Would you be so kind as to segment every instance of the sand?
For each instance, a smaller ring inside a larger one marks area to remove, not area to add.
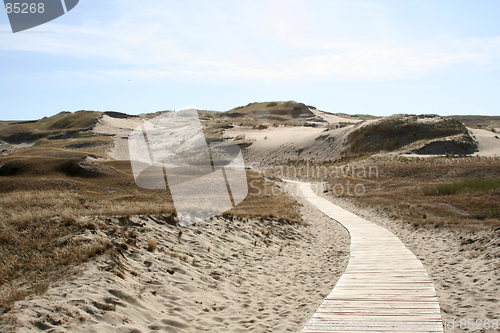
[[[116,256],[104,255],[78,268],[78,273],[50,287],[45,294],[31,296],[15,304],[8,316],[15,317],[19,326],[18,332],[37,331],[62,332],[145,332],[153,331],[172,332],[296,332],[301,330],[343,273],[348,261],[349,240],[347,231],[337,223],[325,217],[306,202],[302,202],[301,213],[310,226],[285,225],[269,220],[230,220],[219,217],[185,228],[179,242],[178,235],[179,227],[167,223],[160,217],[134,216],[131,221],[138,234],[137,247],[132,246]],[[105,231],[93,231],[79,237],[86,239],[97,237],[109,238],[118,243],[125,242],[119,237],[112,237]],[[153,253],[145,249],[150,237],[158,238],[158,249]],[[121,223],[118,219],[100,219],[110,225]]]
[[[319,117],[331,124],[348,123],[357,123],[363,121],[360,119],[352,118],[348,118],[326,112],[311,108],[309,108],[310,111],[314,113],[316,117]]]
[[[0,140],[0,154],[5,155],[15,152],[15,151],[30,148],[36,143],[34,142],[28,142],[16,144],[4,142],[5,141]]]
[[[347,136],[355,125],[345,126],[347,127],[329,129],[321,127],[301,127],[283,126],[261,130],[245,127],[234,127],[225,131],[224,136],[228,138],[235,138],[244,136],[244,141],[235,141],[236,144],[244,143],[244,159],[249,164],[255,163],[266,166],[279,164],[282,165],[288,163],[289,160],[312,160],[319,161],[332,160],[340,157],[346,146]]]
[[[236,127],[226,130],[224,134],[225,137],[235,138],[244,136],[244,141],[252,144],[245,148],[244,158],[247,163],[251,164],[256,162],[264,164],[273,163],[285,163],[288,158],[295,159],[300,158],[300,153],[314,146],[315,140],[324,130],[324,128],[301,127],[281,126],[283,127],[271,128],[261,130],[245,127]]]
[[[316,116],[324,119],[326,123],[318,123],[319,127],[311,127],[289,126],[271,127],[261,130],[248,127],[237,126],[225,130],[224,137],[230,140],[243,136],[243,140],[235,141],[239,144],[250,144],[245,150],[245,159],[248,163],[255,162],[264,164],[269,163],[283,163],[290,159],[309,159],[324,160],[338,157],[345,147],[344,142],[346,137],[353,125],[337,129],[325,129],[324,125],[331,124],[350,123],[354,124],[362,121],[354,118],[346,118],[312,109],[311,110]],[[146,120],[140,117],[120,118],[114,118],[104,114],[94,128],[94,133],[113,135],[114,145],[107,154],[110,158],[118,160],[129,160],[128,143],[128,134]],[[335,138],[335,140],[328,140],[328,138]]]
[[[93,132],[101,134],[109,134],[113,135],[114,146],[108,153],[109,157],[116,160],[129,160],[128,141],[128,135],[136,128],[142,124],[145,120],[139,117],[121,118],[114,118],[104,114],[95,126]]]
[[[244,145],[244,157],[247,164],[255,163],[264,165],[275,164],[283,164],[290,160],[312,160],[321,161],[334,159],[341,156],[346,147],[347,135],[354,129],[356,125],[328,129],[322,126],[328,124],[333,125],[343,123],[359,124],[361,120],[353,118],[346,118],[312,109],[311,110],[316,116],[324,119],[327,123],[318,124],[319,127],[284,126],[276,127],[270,127],[260,130],[255,128],[235,126],[224,131],[224,137],[229,140],[244,136],[244,139],[235,141],[235,143]],[[120,160],[129,160],[128,145],[128,134],[146,120],[140,117],[120,118],[114,118],[104,114],[95,127],[93,132],[113,135],[114,145],[108,153],[109,158]],[[467,128],[478,143],[478,150],[472,155],[488,157],[500,156],[500,138],[499,134],[486,130]],[[419,154],[403,151],[398,151],[391,154],[403,154],[408,157],[434,157],[443,155],[431,154]],[[365,126],[378,120],[374,119],[362,122]],[[438,121],[433,118],[423,118],[418,121]]]
[[[137,246],[130,248],[117,256],[104,255],[78,268],[79,273],[50,287],[46,294],[32,296],[15,304],[8,316],[15,317],[20,327],[17,331],[86,332],[144,332],[152,330],[171,332],[250,332],[299,332],[333,287],[347,265],[349,240],[347,232],[337,223],[327,218],[299,197],[303,218],[310,222],[309,226],[290,226],[267,220],[230,220],[220,217],[185,228],[179,242],[178,237],[179,227],[164,221],[161,216],[136,216],[131,218],[132,228],[138,232]],[[416,230],[398,220],[388,218],[386,214],[375,209],[359,208],[350,199],[327,196],[330,201],[390,230],[421,260],[436,288],[443,320],[450,323],[455,319],[455,327],[444,332],[464,332],[459,326],[460,320],[496,320],[500,311],[500,227],[490,232],[468,232],[421,228]],[[83,241],[97,237],[110,238],[119,243],[125,241],[101,231],[88,232],[77,237]],[[145,249],[149,237],[158,238],[158,249],[153,253]],[[117,218],[100,219],[108,224],[121,224]],[[123,278],[116,275],[117,268],[123,272]],[[270,230],[270,237],[264,236]]]
[[[475,129],[469,128],[469,130],[477,142],[478,144],[478,151],[473,154],[479,156],[492,157],[496,156],[500,156],[500,134],[491,131],[480,129]]]

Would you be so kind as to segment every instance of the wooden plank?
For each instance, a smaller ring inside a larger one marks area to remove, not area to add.
[[[351,292],[360,292],[358,293],[366,292],[370,290],[376,290],[382,292],[386,290],[406,290],[409,292],[416,293],[420,292],[424,293],[433,292],[436,290],[433,288],[429,287],[429,284],[421,283],[408,283],[404,284],[398,283],[389,284],[369,283],[359,283],[341,282],[336,285],[334,289],[341,290],[345,290]]]
[[[394,315],[386,315],[370,314],[365,316],[361,315],[343,314],[325,314],[319,313],[313,317],[316,319],[321,319],[327,321],[345,321],[352,322],[369,321],[376,320],[381,323],[395,322],[396,323],[423,323],[438,322],[441,320],[441,316],[439,314],[435,315],[428,315],[412,316],[404,315],[400,316]]]
[[[314,333],[326,333],[330,332],[343,333],[368,333],[366,332],[375,333],[383,333],[387,332],[398,333],[415,333],[419,332],[434,333],[439,333],[444,332],[441,330],[430,330],[414,329],[416,330],[410,329],[401,331],[401,330],[390,329],[390,330],[356,330],[348,329],[350,330],[335,330],[313,329],[305,329],[301,332]]]
[[[346,275],[343,275],[344,280],[339,280],[336,285],[344,287],[345,286],[367,285],[371,285],[392,286],[390,285],[399,286],[407,286],[411,284],[415,284],[415,287],[421,287],[426,284],[428,285],[428,281],[423,280],[423,277],[415,276],[410,276],[405,281],[405,277],[401,275],[393,276],[389,277],[385,280],[381,280],[377,278],[364,277],[356,280],[345,279]],[[350,274],[346,277],[355,276],[354,274]]]
[[[351,239],[350,259],[347,268],[335,287],[327,297],[302,331],[311,333],[342,332],[367,332],[367,329],[333,327],[327,324],[341,320],[354,322],[369,319],[387,322],[391,321],[409,324],[405,329],[390,327],[374,327],[369,329],[370,332],[443,332],[440,310],[435,290],[423,265],[404,245],[399,239],[388,230],[355,215],[314,194],[309,184],[297,182],[304,197],[326,215],[342,224],[349,232]],[[410,325],[428,323],[427,327],[414,327]]]
[[[432,301],[424,302],[420,302],[416,303],[412,301],[397,301],[387,302],[383,304],[380,304],[375,301],[367,300],[350,300],[339,302],[330,302],[325,300],[323,303],[324,306],[331,306],[333,305],[337,306],[350,307],[348,306],[357,307],[374,307],[379,306],[382,308],[390,307],[397,308],[403,307],[412,308],[421,308],[430,307],[434,306],[435,308],[439,309],[439,305]]]
[[[341,295],[365,295],[365,294],[369,295],[373,294],[378,295],[392,295],[394,294],[399,295],[403,294],[407,296],[415,295],[418,296],[435,296],[436,294],[435,290],[420,290],[412,288],[407,290],[403,292],[402,289],[386,289],[382,288],[356,289],[350,288],[346,289],[341,286],[340,285],[335,293],[338,296],[340,291],[342,291]]]
[[[383,308],[377,307],[367,307],[363,306],[359,307],[347,307],[331,306],[323,305],[322,307],[318,308],[317,313],[325,312],[328,313],[351,314],[372,314],[380,310],[380,315],[399,314],[397,315],[404,314],[410,316],[410,315],[431,314],[436,314],[439,309],[431,309],[427,307],[419,308],[413,308],[409,311],[407,311],[411,309],[405,308],[397,308],[387,307]]]

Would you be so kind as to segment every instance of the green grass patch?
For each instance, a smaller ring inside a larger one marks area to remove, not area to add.
[[[488,179],[482,178],[477,179],[472,179],[451,183],[446,183],[424,188],[423,191],[425,195],[451,195],[459,193],[466,193],[484,191],[488,191],[493,190],[500,189],[500,178]]]

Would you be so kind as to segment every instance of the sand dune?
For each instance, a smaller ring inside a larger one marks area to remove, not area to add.
[[[113,135],[114,147],[108,152],[108,156],[117,160],[129,160],[128,141],[128,135],[136,128],[142,124],[145,120],[139,117],[119,118],[111,117],[107,115],[103,115],[94,128],[94,132],[101,134],[109,134]]]
[[[167,224],[159,217],[136,216],[132,218],[132,229],[138,233],[137,247],[132,247],[115,256],[105,255],[78,268],[78,274],[51,287],[46,294],[31,296],[15,304],[9,315],[17,317],[18,332],[39,331],[70,332],[147,332],[152,331],[175,332],[287,332],[299,331],[333,287],[347,265],[349,244],[348,235],[344,228],[328,219],[305,202],[301,210],[305,219],[311,223],[310,227],[285,225],[270,221],[213,219],[185,228],[179,243],[178,238],[179,227]],[[146,250],[149,237],[158,238],[158,248],[154,253]],[[89,233],[79,238],[108,237],[105,233]],[[119,220],[111,218],[103,220],[109,224],[118,224]],[[115,241],[125,241],[115,237]]]
[[[480,129],[475,129],[469,128],[470,133],[471,132],[478,144],[478,150],[473,155],[480,156],[485,156],[489,157],[500,156],[500,134],[491,131]]]
[[[223,136],[226,140],[240,139],[235,143],[245,145],[245,160],[249,163],[273,164],[280,163],[285,163],[289,160],[310,159],[319,161],[336,159],[341,156],[348,146],[348,137],[349,133],[360,126],[366,126],[379,121],[379,119],[367,120],[363,121],[354,117],[347,118],[310,108],[316,117],[324,119],[326,123],[317,123],[317,127],[303,126],[289,126],[269,127],[262,129],[239,126],[225,129]],[[118,118],[103,115],[94,128],[95,133],[113,135],[114,147],[107,153],[110,158],[120,160],[128,160],[128,134],[146,120],[140,117]],[[499,135],[491,131],[468,128],[473,137],[477,142],[477,150],[472,154],[479,156],[500,156],[500,142]],[[413,146],[407,151],[399,151],[396,153],[410,156],[421,156],[430,157],[440,155],[444,155],[446,151],[454,151],[456,147],[450,142],[462,139],[450,137],[437,140],[434,144],[425,143],[420,146],[429,145],[424,148],[425,154],[413,153],[418,149]],[[420,122],[436,122],[439,118],[425,117],[418,120]]]
[[[322,111],[316,109],[310,108],[310,111],[314,113],[316,117],[318,117],[323,119],[327,122],[331,124],[350,123],[357,123],[363,121],[360,119],[358,119],[354,117],[350,117],[348,118]]]

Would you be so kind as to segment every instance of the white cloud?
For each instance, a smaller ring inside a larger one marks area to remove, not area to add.
[[[43,73],[49,77],[76,77],[89,80],[112,81],[132,78],[143,80],[171,78],[189,80],[271,80],[275,81],[330,80],[389,80],[410,78],[428,73],[433,70],[459,64],[486,65],[500,55],[500,38],[474,38],[453,40],[409,41],[402,42],[390,34],[389,18],[384,16],[384,10],[369,3],[356,3],[357,8],[366,6],[363,16],[342,18],[348,9],[334,1],[332,8],[334,22],[326,22],[318,10],[302,0],[275,0],[269,3],[261,1],[237,5],[231,2],[229,9],[201,2],[174,7],[163,4],[148,7],[134,1],[120,1],[122,15],[107,22],[90,21],[80,26],[64,26],[54,23],[47,25],[47,29],[58,31],[53,34],[35,35],[25,34],[1,35],[0,49],[40,52],[72,57],[86,62],[89,69]],[[362,20],[364,25],[373,28],[373,33],[353,28]],[[102,69],[111,61],[118,69]]]

